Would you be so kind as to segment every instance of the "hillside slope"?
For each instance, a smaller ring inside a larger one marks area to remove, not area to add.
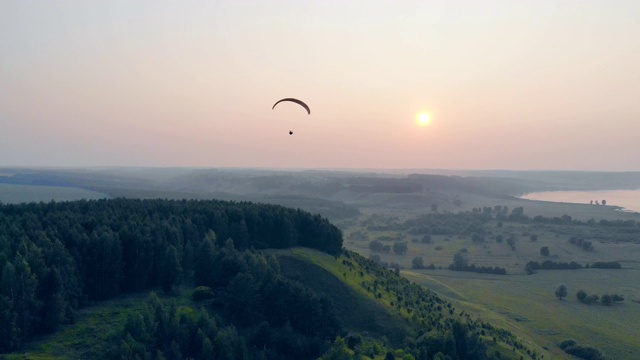
[[[464,340],[457,339],[457,343],[465,342],[470,347],[475,346],[486,349],[487,358],[518,359],[533,359],[550,358],[548,351],[537,345],[530,339],[518,338],[510,332],[487,323],[474,314],[459,310],[435,292],[411,282],[394,271],[386,269],[354,252],[346,251],[338,258],[311,249],[298,248],[291,250],[279,251],[279,259],[283,274],[293,279],[297,279],[317,292],[332,299],[346,329],[352,332],[370,335],[376,337],[382,336],[390,340],[392,347],[397,347],[397,341],[402,341],[401,346],[420,354],[420,347],[424,345],[431,358],[440,348],[447,338],[456,332],[456,324],[460,324],[468,333]]]

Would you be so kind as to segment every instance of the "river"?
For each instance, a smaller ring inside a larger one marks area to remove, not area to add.
[[[520,197],[524,199],[557,202],[589,204],[593,201],[594,207],[597,203],[601,205],[604,199],[607,206],[618,206],[622,208],[626,211],[635,212],[640,212],[640,189],[634,190],[605,190],[583,191],[558,191],[536,192],[523,195]]]

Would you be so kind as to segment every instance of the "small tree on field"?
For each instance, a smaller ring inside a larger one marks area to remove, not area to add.
[[[412,261],[412,265],[413,269],[423,269],[424,267],[423,258],[419,256],[416,256]]]
[[[619,302],[624,301],[624,297],[621,295],[617,294],[613,294],[612,297],[612,301],[615,302]]]
[[[550,252],[549,253],[549,248],[546,246],[540,248],[540,255],[543,256],[549,256]]]
[[[559,284],[555,291],[555,296],[560,300],[567,296],[568,292],[567,286],[564,284]]]
[[[369,249],[372,251],[382,251],[384,244],[377,240],[374,240],[369,243]]]
[[[530,241],[534,242],[538,240],[538,236],[536,234],[532,234],[530,237]]]
[[[457,251],[453,258],[453,264],[455,269],[463,269],[467,267],[469,262],[468,254],[466,250],[462,250]]]
[[[586,299],[587,295],[587,294],[584,290],[580,289],[576,294],[577,299],[582,302]]]
[[[393,246],[393,249],[394,253],[402,255],[406,254],[406,253],[408,249],[407,243],[403,242],[399,243],[395,243]]]
[[[437,212],[438,205],[436,204],[432,204],[431,206],[431,210],[434,212]]]

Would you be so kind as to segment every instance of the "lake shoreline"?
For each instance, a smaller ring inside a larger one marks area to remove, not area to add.
[[[604,206],[608,208],[613,208],[617,211],[632,213],[640,213],[640,189],[632,190],[606,190],[584,191],[554,191],[534,192],[521,195],[519,198],[526,200],[530,200],[547,202],[594,206]]]

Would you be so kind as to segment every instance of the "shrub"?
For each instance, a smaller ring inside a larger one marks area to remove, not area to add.
[[[571,346],[564,349],[565,352],[571,355],[587,360],[603,360],[604,358],[603,353],[598,349],[590,346],[586,346],[574,345],[576,346]]]
[[[382,250],[384,246],[381,242],[377,240],[374,240],[369,243],[369,249],[372,251],[382,251]]]
[[[613,261],[611,262],[596,262],[591,265],[592,268],[611,269],[621,269],[622,267],[620,263],[618,262]]]
[[[399,242],[401,243],[395,243],[393,246],[393,252],[400,255],[405,255],[408,250],[408,248],[407,243],[403,242]]]
[[[559,299],[563,299],[562,298],[567,296],[568,292],[567,287],[565,284],[560,284],[557,288],[555,292],[555,296]]]
[[[577,343],[575,340],[571,339],[566,339],[568,340],[563,340],[563,341],[559,343],[559,347],[564,350],[564,349],[577,345]]]
[[[540,248],[540,255],[543,256],[549,256],[550,253],[549,250],[548,246],[545,246]]]

